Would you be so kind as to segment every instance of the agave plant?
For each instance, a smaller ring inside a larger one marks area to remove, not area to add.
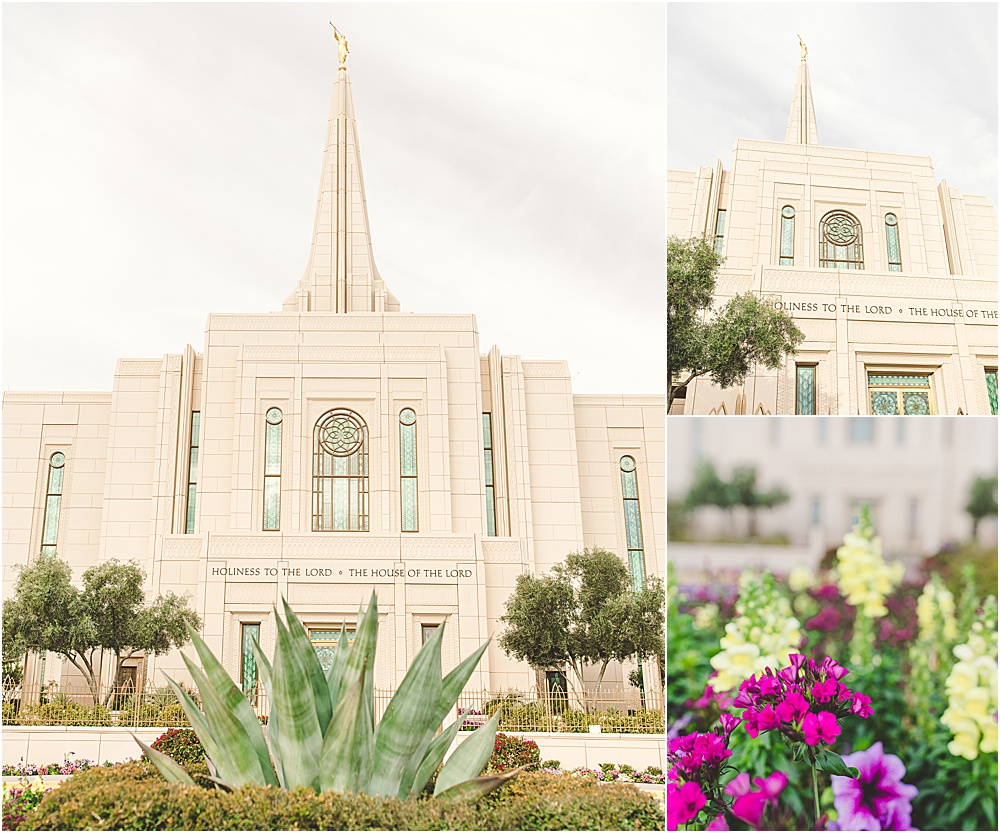
[[[354,642],[350,646],[343,627],[330,669],[325,673],[303,626],[283,598],[286,625],[277,617],[277,645],[270,663],[255,642],[253,648],[270,706],[266,741],[260,722],[246,698],[201,638],[189,628],[203,669],[187,656],[183,658],[200,694],[203,712],[177,683],[167,678],[206,752],[213,780],[228,789],[248,784],[311,788],[406,798],[420,793],[441,765],[462,724],[461,717],[441,732],[436,733],[487,647],[487,642],[442,679],[440,648],[445,625],[439,626],[420,650],[377,726],[374,722],[373,670],[378,630],[377,601],[373,593],[367,612],[360,613]],[[445,762],[435,783],[434,796],[476,796],[493,790],[518,772],[478,777],[493,751],[500,711],[490,721],[470,735]],[[175,761],[135,739],[168,782],[195,783]]]

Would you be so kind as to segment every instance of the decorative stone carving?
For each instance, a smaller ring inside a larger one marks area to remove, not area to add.
[[[165,560],[198,560],[201,555],[203,541],[200,537],[190,536],[182,537],[164,537],[162,547],[161,558]]]
[[[518,563],[522,561],[520,546],[517,541],[504,541],[483,539],[482,544],[483,560],[487,563]]]
[[[148,376],[159,375],[163,366],[163,362],[158,360],[126,360],[119,360],[116,375],[127,376]]]

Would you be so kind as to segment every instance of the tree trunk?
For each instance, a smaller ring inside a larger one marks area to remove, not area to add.
[[[609,660],[605,660],[601,666],[593,697],[593,710],[597,711],[597,698],[603,678],[609,663]]]
[[[748,513],[748,534],[750,538],[757,538],[757,515],[755,507],[747,507]]]

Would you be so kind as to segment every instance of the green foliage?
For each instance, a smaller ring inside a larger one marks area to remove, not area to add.
[[[600,664],[597,689],[608,665],[612,660],[659,658],[663,661],[664,645],[662,629],[663,593],[662,583],[651,577],[641,593],[633,593],[628,570],[616,554],[599,549],[569,554],[565,561],[553,568],[551,575],[538,577],[526,574],[518,576],[514,594],[506,601],[506,613],[501,619],[506,627],[497,644],[511,657],[527,661],[535,668],[571,667],[582,691],[585,664]]]
[[[980,545],[973,541],[965,543],[957,548],[948,548],[924,560],[922,567],[926,572],[938,572],[948,589],[959,599],[963,593],[966,585],[965,572],[971,575],[977,598],[996,592],[998,581],[998,562],[996,546],[989,547]]]
[[[53,789],[52,785],[34,784],[21,782],[5,788],[3,797],[2,814],[2,830],[33,829],[30,822],[34,815],[34,811],[45,794]]]
[[[737,507],[744,507],[748,513],[748,535],[752,540],[757,534],[756,521],[758,509],[772,508],[788,501],[789,494],[779,486],[764,491],[757,486],[757,470],[751,466],[738,466],[733,469],[731,479],[727,481],[719,476],[711,462],[702,460],[696,467],[693,480],[684,502],[685,507],[690,510],[705,506],[713,506],[730,512]]]
[[[663,830],[663,806],[629,785],[600,785],[587,779],[528,772],[480,800],[435,798],[402,800],[364,795],[345,795],[330,791],[319,794],[305,787],[287,791],[258,786],[245,787],[229,792],[165,783],[153,768],[143,763],[129,763],[106,769],[92,769],[68,779],[60,788],[49,793],[25,823],[9,829],[67,830],[84,829],[169,830],[572,830]]]
[[[69,726],[111,726],[113,722],[110,711],[104,705],[86,706],[70,701],[54,701],[45,703],[25,703],[16,712],[13,703],[4,703],[4,719],[5,724],[48,726],[56,725]]]
[[[969,489],[969,497],[965,510],[973,519],[972,539],[976,540],[979,522],[985,517],[998,515],[998,477],[995,475],[991,477],[979,477],[974,480]]]
[[[272,786],[399,797],[419,794],[437,771],[435,796],[469,796],[490,792],[516,773],[478,778],[492,751],[499,714],[473,733],[444,761],[445,756],[463,721],[462,717],[439,734],[435,731],[449,712],[486,648],[486,643],[443,679],[440,655],[444,626],[439,627],[420,650],[377,726],[374,722],[373,672],[378,631],[377,603],[374,593],[367,611],[360,613],[355,641],[351,644],[343,631],[328,672],[323,669],[303,626],[285,601],[285,624],[278,620],[278,640],[272,662],[254,645],[260,674],[271,708],[266,742],[260,722],[246,698],[199,636],[189,632],[203,667],[184,656],[185,663],[198,688],[204,711],[199,710],[185,691],[168,678],[220,782],[231,788],[249,785]],[[167,781],[192,784],[191,778],[173,759],[138,742]]]
[[[792,355],[805,337],[790,316],[749,292],[732,298],[721,308],[711,313],[717,273],[722,261],[706,238],[683,239],[672,237],[668,239],[668,297],[667,344],[668,378],[672,382],[668,398],[668,411],[678,391],[695,378],[706,375],[723,389],[741,383],[756,364],[762,364],[771,369],[779,368],[787,355]]]
[[[502,732],[498,732],[494,744],[494,749],[486,768],[486,772],[495,773],[505,772],[518,767],[523,767],[527,770],[536,770],[540,768],[540,754],[537,744],[533,741],[514,736],[509,736]]]
[[[709,660],[718,649],[718,636],[707,630],[700,630],[694,627],[694,617],[679,610],[678,603],[678,592],[673,581],[672,565],[668,564],[668,595],[673,594],[673,598],[667,609],[667,639],[670,649],[667,658],[667,715],[671,722],[681,717],[686,702],[699,697],[704,690],[709,675],[713,670]]]
[[[143,586],[145,575],[135,562],[124,564],[114,558],[83,572],[83,588],[79,589],[72,584],[72,570],[67,563],[55,557],[45,557],[20,570],[14,594],[3,606],[3,634],[5,644],[8,639],[21,651],[50,651],[60,654],[82,673],[97,702],[100,688],[100,657],[105,651],[113,655],[112,677],[117,678],[125,661],[139,654],[156,655],[187,643],[186,627],[200,627],[200,621],[186,600],[172,593],[158,597],[149,605],[145,605]],[[107,705],[113,693],[109,688],[101,703]]]

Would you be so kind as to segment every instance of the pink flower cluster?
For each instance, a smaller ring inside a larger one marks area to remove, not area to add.
[[[722,726],[722,735],[716,732],[704,733],[695,732],[684,736],[670,739],[668,744],[667,761],[669,765],[667,794],[668,830],[677,830],[678,826],[692,820],[707,803],[706,791],[711,795],[718,792],[718,782],[725,759],[733,754],[728,747],[731,734],[740,723],[740,719],[734,715],[723,714],[720,719]]]
[[[734,705],[743,709],[742,720],[752,738],[765,731],[777,730],[793,741],[803,741],[810,746],[833,743],[842,731],[838,719],[853,713],[865,719],[873,714],[870,698],[858,692],[853,692],[840,681],[850,672],[828,656],[819,664],[801,654],[790,654],[790,665],[775,674],[768,667],[758,680],[754,674],[742,683]]]
[[[737,819],[746,823],[754,830],[764,829],[764,813],[768,806],[777,806],[777,798],[787,785],[787,774],[780,772],[775,772],[766,779],[753,778],[754,790],[751,786],[749,775],[744,772],[736,776],[724,789],[724,793],[735,798],[730,811]],[[720,815],[707,825],[706,830],[719,831],[729,831],[724,814]]]

